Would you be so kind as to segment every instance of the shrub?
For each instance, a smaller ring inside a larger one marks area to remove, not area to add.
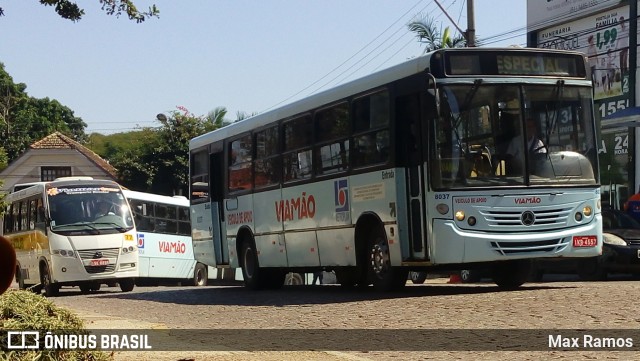
[[[40,346],[44,345],[44,334],[48,331],[54,331],[58,333],[62,330],[71,334],[86,334],[88,330],[84,328],[82,319],[68,310],[58,307],[54,303],[42,296],[26,291],[10,289],[0,296],[0,331],[0,338],[6,338],[6,331],[40,331]],[[113,353],[106,353],[102,351],[80,350],[5,350],[6,340],[0,340],[0,360],[15,361],[27,360],[50,361],[74,361],[78,360],[91,361],[102,361],[113,360]]]

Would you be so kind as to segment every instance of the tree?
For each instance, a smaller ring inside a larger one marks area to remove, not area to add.
[[[99,0],[103,10],[109,15],[114,15],[119,18],[123,13],[127,15],[130,20],[134,20],[138,23],[144,22],[149,17],[159,17],[159,11],[154,3],[147,11],[139,11],[132,0]],[[68,0],[39,0],[42,5],[49,6],[54,6],[57,14],[61,17],[75,22],[80,20],[84,14],[84,10],[77,5],[74,1]],[[0,16],[4,15],[4,10],[0,7]]]
[[[146,128],[144,137],[136,138],[141,147],[129,149],[110,159],[111,163],[118,171],[120,182],[125,186],[131,189],[167,195],[183,195],[187,193],[189,185],[189,143],[190,139],[220,127],[210,122],[208,117],[198,117],[190,113],[183,107],[177,107],[182,111],[173,111],[167,116],[163,115],[156,117],[161,124],[160,128]]]
[[[424,53],[444,48],[451,48],[466,47],[466,39],[461,35],[454,37],[451,36],[451,32],[449,27],[445,27],[443,32],[435,26],[435,21],[431,18],[424,17],[420,20],[413,21],[408,24],[409,30],[415,33],[421,43],[425,44],[425,48]]]
[[[75,116],[73,111],[56,100],[51,100],[47,98],[40,99],[31,97],[26,93],[26,85],[21,83],[15,84],[9,75],[4,69],[4,65],[0,62],[0,132],[3,140],[2,144],[10,162],[16,158],[32,143],[56,131],[62,132],[79,142],[84,142],[86,137],[84,131],[87,125],[81,118]]]
[[[226,108],[224,107],[216,107],[216,108],[209,112],[207,116],[208,121],[217,126],[218,127],[222,127],[229,124],[229,123],[225,118],[228,112]]]

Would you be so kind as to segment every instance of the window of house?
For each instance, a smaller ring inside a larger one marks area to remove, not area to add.
[[[67,177],[72,176],[71,167],[41,167],[41,181],[52,181],[60,177]]]

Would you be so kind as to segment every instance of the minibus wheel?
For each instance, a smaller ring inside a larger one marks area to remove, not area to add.
[[[42,288],[44,291],[46,297],[54,297],[58,295],[60,287],[52,281],[51,274],[48,265],[45,263],[41,263],[40,268],[40,275]]]
[[[135,280],[132,278],[128,278],[124,279],[121,279],[118,281],[120,288],[122,292],[129,292],[133,290],[135,285]]]
[[[253,240],[245,240],[242,244],[241,252],[242,270],[245,287],[254,290],[262,289],[264,286],[261,281],[262,275],[262,270],[260,268],[255,245]]]

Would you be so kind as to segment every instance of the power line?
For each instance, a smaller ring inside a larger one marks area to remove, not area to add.
[[[336,67],[320,78],[306,87],[302,89],[296,93],[283,100],[262,111],[264,112],[273,108],[295,97],[310,88],[324,79],[355,57],[363,51],[377,40],[385,33],[390,29],[398,22],[402,20],[405,16],[420,4],[424,0],[420,0],[416,3],[399,18],[382,32],[351,56]]]

